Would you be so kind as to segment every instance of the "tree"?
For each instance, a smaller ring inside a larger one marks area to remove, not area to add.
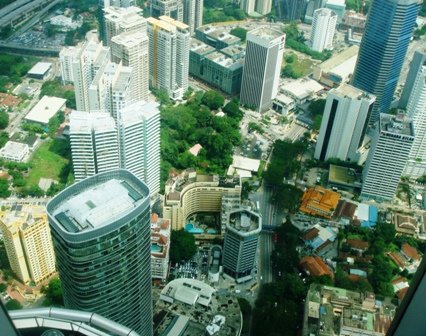
[[[9,310],[18,310],[23,308],[20,302],[14,299],[10,299],[5,305],[8,311]]]
[[[61,282],[59,278],[54,278],[49,281],[49,282],[48,286],[44,288],[43,289],[44,294],[45,292],[46,298],[44,305],[47,306],[55,305],[55,306],[59,305],[62,306],[64,305],[63,300],[63,294],[62,289]]]
[[[10,196],[11,194],[11,192],[9,190],[9,185],[8,180],[4,178],[0,178],[0,198],[6,198]]]
[[[312,100],[308,107],[309,111],[311,112],[313,116],[318,116],[318,115],[322,116],[324,111],[326,101],[327,100],[323,99]]]
[[[202,99],[202,103],[206,105],[212,110],[216,110],[223,106],[224,102],[225,101],[223,96],[219,93],[213,90],[208,90],[204,95]]]
[[[230,33],[231,34],[235,36],[240,38],[243,43],[246,40],[247,30],[243,28],[239,27],[238,27],[231,30]]]
[[[9,121],[9,117],[8,113],[4,111],[0,111],[0,129],[5,129],[8,125]]]
[[[5,283],[0,283],[0,293],[4,292],[5,290],[6,292],[7,286]]]
[[[239,102],[236,100],[232,100],[226,104],[223,108],[223,112],[227,114],[229,117],[237,119],[238,121],[242,119],[244,114],[243,113],[241,109],[239,107]]]
[[[171,235],[170,258],[171,262],[174,263],[180,262],[183,260],[188,260],[192,258],[196,252],[196,248],[194,235],[185,231],[186,230],[182,229],[177,231],[172,231]]]

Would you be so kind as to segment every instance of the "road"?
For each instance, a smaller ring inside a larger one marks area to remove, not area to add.
[[[281,224],[285,215],[284,213],[280,211],[271,201],[272,193],[272,188],[266,187],[263,183],[258,191],[250,195],[250,199],[255,202],[258,202],[262,216],[262,225],[267,226],[277,226]],[[271,254],[274,246],[273,239],[273,234],[270,232],[262,232],[260,236],[258,251],[258,282],[261,284],[272,282],[273,276],[270,259]]]

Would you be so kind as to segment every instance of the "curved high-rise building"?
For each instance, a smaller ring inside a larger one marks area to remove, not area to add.
[[[57,266],[62,284],[65,308],[94,312],[134,330],[142,335],[152,336],[151,268],[150,263],[150,213],[149,190],[145,183],[127,170],[114,170],[92,176],[74,184],[55,196],[47,205],[47,209],[56,257]]]
[[[400,74],[410,39],[411,39],[419,7],[420,0],[373,0],[369,12],[355,70],[353,76],[352,85],[375,95],[376,101],[369,122],[373,123],[377,121],[380,113],[387,113],[390,107]]]

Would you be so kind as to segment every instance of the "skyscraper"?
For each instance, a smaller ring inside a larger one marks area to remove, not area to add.
[[[0,215],[0,231],[3,235],[3,239],[9,262],[12,270],[23,283],[28,283],[31,281],[37,283],[50,277],[56,272],[55,263],[55,258],[47,216],[43,206],[30,205],[17,203],[10,206],[3,206]]]
[[[263,112],[269,108],[278,91],[278,87],[280,75],[285,42],[285,34],[277,30],[266,27],[260,27],[248,32],[247,38],[245,62],[243,72],[241,92],[240,98],[241,104],[253,107],[259,112]]]
[[[321,52],[325,49],[332,49],[333,45],[333,40],[337,19],[336,13],[329,9],[325,8],[321,8],[314,11],[313,21],[312,25],[312,29],[310,39],[311,48],[316,51]]]
[[[116,121],[107,113],[88,113],[77,111],[73,111],[70,116],[70,140],[75,179],[78,181],[86,177],[102,172],[110,171],[119,168],[127,169],[147,184],[152,195],[160,191],[160,113],[158,109],[158,104],[153,102],[147,103],[140,101],[128,105],[120,109]]]
[[[95,111],[109,112],[114,119],[116,119],[118,112],[133,100],[133,69],[129,67],[125,67],[120,62],[119,64],[108,62],[103,68],[99,70],[89,87],[89,111],[97,112]]]
[[[285,21],[294,21],[302,19],[305,12],[306,4],[306,0],[277,0],[275,3],[277,17]]]
[[[60,65],[61,71],[61,76],[63,85],[69,84],[73,84],[74,80],[72,64],[77,61],[77,58],[79,49],[75,47],[71,46],[67,47],[62,48],[59,54]]]
[[[98,13],[97,12],[98,18],[98,29],[100,38],[104,45],[108,44],[107,43],[105,33],[105,28],[104,9],[110,7],[110,6],[127,8],[128,7],[135,6],[135,0],[99,0]]]
[[[415,50],[412,61],[410,63],[409,69],[399,103],[399,107],[405,109],[407,108],[408,101],[411,95],[413,88],[415,82],[416,82],[418,74],[424,66],[426,62],[426,49],[422,50]]]
[[[204,0],[183,0],[184,9],[183,12],[183,22],[189,26],[189,28],[191,35],[193,35],[195,31],[195,29],[201,26],[202,26],[203,12],[203,6]]]
[[[150,190],[152,196],[160,191],[160,112],[158,108],[158,104],[154,102],[147,103],[139,101],[126,107],[121,110],[118,122],[121,167],[129,170],[146,183]]]
[[[161,16],[168,16],[176,20],[183,22],[184,16],[184,7],[183,0],[151,0],[150,3],[151,16],[155,18],[159,18]]]
[[[84,43],[82,47],[73,49],[75,56],[71,55],[70,56],[71,50],[67,50],[70,51],[66,57],[73,58],[70,61],[72,65],[72,78],[74,82],[74,86],[76,99],[76,104],[77,110],[84,111],[89,111],[89,99],[88,95],[89,87],[91,84],[99,69],[103,67],[108,63],[110,56],[109,48],[104,47],[97,40],[91,39]]]
[[[380,121],[375,131],[368,157],[363,172],[363,184],[361,194],[361,199],[373,199],[379,201],[385,200],[390,202],[394,196],[409,155],[414,139],[413,123],[403,115],[399,115],[395,116],[387,114],[380,114]]]
[[[269,14],[271,11],[272,4],[272,0],[258,0],[256,1],[255,10],[258,14],[265,15]]]
[[[95,175],[95,174],[119,168],[120,166],[117,128],[114,119],[107,113],[90,113],[78,111],[73,111],[70,115],[70,141],[74,174],[76,181]]]
[[[189,57],[190,41],[190,34],[187,25],[162,15],[159,19],[151,18],[147,18],[148,24],[149,48],[150,52],[150,86],[159,90],[165,90],[172,99],[181,99],[188,86]]]
[[[412,118],[413,122],[415,137],[413,145],[410,152],[408,161],[403,175],[416,179],[426,174],[426,58],[423,58],[423,65],[418,68],[418,72],[415,80],[413,84],[407,105],[407,116]]]
[[[228,221],[226,227],[222,262],[225,274],[231,276],[238,282],[243,282],[251,279],[253,270],[255,265],[257,247],[259,235],[262,225],[261,218],[259,214],[249,209],[243,208],[239,208],[230,211],[228,215]]]
[[[47,204],[47,211],[52,231],[53,243],[56,255],[56,261],[62,285],[65,308],[94,312],[132,329],[142,335],[152,336],[152,325],[151,277],[150,258],[150,198],[148,187],[131,173],[125,170],[114,170],[90,177],[74,184],[58,194]]]
[[[419,0],[373,0],[371,4],[368,16],[352,81],[352,85],[375,95],[376,100],[369,123],[373,123],[379,119],[379,114],[388,112],[399,77],[410,39],[411,39],[413,30],[419,7]]]
[[[147,101],[149,92],[149,45],[148,36],[143,32],[126,32],[112,38],[111,43],[111,51],[112,61],[116,63],[121,63],[132,68],[131,72],[133,77],[132,86],[132,98],[136,100],[142,100]]]
[[[138,7],[132,6],[130,7],[108,7],[104,9],[105,33],[105,42],[107,46],[110,46],[112,37],[116,36],[124,32],[142,32],[146,31],[146,19],[142,16],[143,10]]]
[[[246,13],[250,15],[252,15],[254,12],[256,0],[241,0],[240,3],[240,8]]]
[[[358,162],[358,157],[357,150],[362,145],[368,123],[368,116],[372,109],[375,100],[374,96],[347,84],[344,84],[339,87],[330,91],[328,93],[320,130],[316,146],[314,158],[325,161],[331,158],[337,158],[343,161]]]

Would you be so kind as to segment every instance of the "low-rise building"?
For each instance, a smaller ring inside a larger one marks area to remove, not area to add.
[[[399,233],[407,235],[414,236],[414,237],[418,235],[420,231],[420,229],[416,218],[412,216],[400,213],[394,212],[392,215],[392,222],[395,226],[395,229],[397,233]]]
[[[313,277],[320,277],[326,275],[330,277],[332,279],[334,278],[334,274],[326,264],[321,257],[317,256],[306,256],[301,259],[299,263],[299,267],[304,270],[307,274]]]
[[[394,252],[388,252],[387,254],[389,257],[396,265],[399,269],[401,271],[407,270],[408,274],[413,274],[416,272],[419,265],[421,261],[421,256],[417,249],[413,247],[407,243],[403,243],[401,247],[400,251]]]
[[[363,203],[359,203],[354,215],[353,223],[354,225],[363,227],[372,228],[377,224],[378,218],[378,208],[375,206]]]
[[[295,104],[293,99],[281,93],[278,93],[272,103],[272,109],[275,111],[284,115],[286,115],[290,112],[295,108]]]
[[[239,177],[221,178],[217,175],[208,175],[198,174],[194,169],[187,169],[179,175],[170,177],[165,186],[165,193],[163,207],[163,218],[170,219],[173,230],[178,230],[183,228],[188,225],[187,221],[190,216],[199,212],[203,212],[220,213],[222,209],[222,201],[228,196],[235,196],[239,204],[241,197],[241,185]],[[207,238],[207,232],[201,232],[196,237],[203,238]],[[222,223],[221,232],[223,234],[226,223]]]
[[[319,224],[317,224],[310,229],[306,230],[303,234],[301,238],[304,242],[306,247],[311,250],[315,254],[321,256],[327,253],[333,248],[333,244],[337,237],[337,233],[333,228],[329,227],[324,227]]]
[[[37,79],[43,80],[48,74],[52,67],[52,63],[46,62],[37,62],[27,73],[27,77]]]
[[[324,188],[319,186],[315,186],[308,189],[304,193],[300,207],[300,211],[301,211],[309,215],[315,215],[331,219],[335,210],[336,210],[340,197],[338,193]]]
[[[8,141],[3,148],[0,149],[0,157],[7,160],[18,162],[25,162],[28,160],[30,152],[28,144],[12,141]]]
[[[241,329],[242,323],[242,317],[238,302],[236,298],[223,295],[217,295],[214,288],[200,281],[192,279],[175,279],[166,285],[161,292],[160,297],[154,308],[154,334],[167,336],[182,335],[207,335],[224,336],[237,335]]]
[[[313,79],[314,79],[322,84],[332,88],[344,83],[348,81],[353,72],[355,68],[357,58],[359,50],[359,46],[354,45],[336,55],[324,62],[314,67],[313,72]]]
[[[194,76],[204,81],[209,84],[218,88],[226,93],[233,95],[240,93],[244,59],[244,47],[235,45],[227,47],[221,50],[217,50],[211,46],[195,39],[191,39],[189,73]]]
[[[392,282],[393,289],[395,293],[400,300],[402,300],[407,292],[409,287],[409,284],[407,278],[400,276],[399,276],[393,280],[392,280],[391,284]]]
[[[41,99],[31,110],[24,118],[26,121],[38,123],[42,125],[47,126],[49,122],[49,120],[59,112],[65,110],[66,99],[55,97],[43,96]]]
[[[312,284],[308,292],[305,303],[305,307],[302,336],[316,335],[321,336],[353,336],[357,335],[370,336],[384,336],[389,328],[396,310],[396,306],[391,303],[391,298],[385,298],[381,301],[372,293],[357,292],[335,287]]]
[[[280,87],[280,92],[294,100],[296,104],[303,104],[311,100],[316,97],[318,93],[322,91],[324,87],[316,81],[312,79],[308,78],[302,78],[288,83],[286,83]]]
[[[218,50],[241,43],[241,39],[229,33],[229,29],[222,27],[210,25],[206,25],[200,27],[196,29],[195,34],[195,38],[213,47]]]
[[[171,230],[170,221],[166,219],[159,218],[156,213],[152,213],[151,216],[151,275],[153,279],[159,279],[162,281],[166,281],[168,273],[169,261],[170,240]]]

